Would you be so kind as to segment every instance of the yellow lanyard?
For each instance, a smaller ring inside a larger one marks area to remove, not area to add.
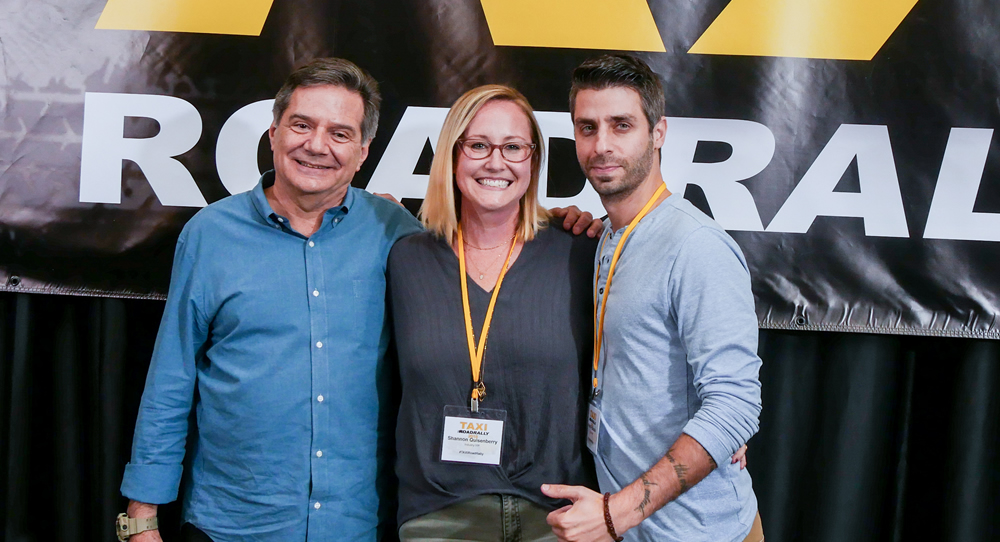
[[[601,299],[601,306],[599,318],[597,312],[597,300],[601,266],[600,261],[604,245],[608,237],[604,237],[600,246],[597,272],[595,276],[594,307],[594,317],[597,322],[597,329],[595,330],[593,360],[593,394],[595,398],[600,392],[598,385],[598,374],[600,351],[603,339],[603,328],[608,296],[616,266],[627,239],[633,230],[652,208],[654,203],[667,187],[662,183],[645,205],[629,224],[615,249],[609,269],[608,276]]]
[[[461,225],[457,229],[457,237],[463,307],[465,324],[474,386],[471,394],[470,407],[473,412],[478,412],[479,401],[485,397],[485,387],[481,378],[481,367],[487,338],[497,298],[512,255],[517,243],[516,237],[512,242],[511,246],[494,288],[488,308],[477,348],[475,342],[472,324],[468,290],[463,237]]]

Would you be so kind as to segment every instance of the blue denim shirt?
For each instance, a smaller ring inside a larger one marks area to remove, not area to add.
[[[274,181],[270,171],[252,191],[232,196],[204,208],[189,221],[178,239],[167,302],[159,331],[137,421],[131,461],[126,467],[121,494],[136,501],[160,504],[175,500],[184,473],[183,517],[216,540],[375,540],[383,485],[392,468],[383,458],[391,449],[392,416],[389,375],[384,360],[389,337],[385,309],[385,274],[388,251],[397,239],[420,230],[420,224],[402,207],[351,187],[341,205],[328,210],[317,233],[307,238],[289,228],[287,218],[274,214],[262,190]]]

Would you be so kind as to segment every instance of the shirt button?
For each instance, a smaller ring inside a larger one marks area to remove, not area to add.
[[[277,217],[278,222],[282,222],[283,224],[284,220],[282,217],[281,217]]]
[[[335,223],[339,223],[341,220],[341,218],[337,217],[339,218],[335,218],[334,221]]]
[[[319,450],[316,452],[316,456],[318,457],[322,457],[323,453],[321,450]]]
[[[314,297],[318,297],[319,295],[319,291],[317,290],[313,290],[312,294]]]
[[[321,508],[321,503],[317,502],[315,502],[314,505],[314,509],[318,510],[319,509]]]
[[[316,244],[312,241],[309,241],[308,244],[309,247],[314,247],[315,245]]]
[[[322,348],[323,347],[323,343],[320,341],[316,343],[316,347],[318,348]]]
[[[323,395],[319,395],[317,398],[318,403],[319,402],[323,402],[324,401],[324,397]]]

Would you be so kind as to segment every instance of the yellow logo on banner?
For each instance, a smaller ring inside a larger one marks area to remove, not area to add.
[[[666,52],[664,46],[646,0],[482,0],[482,4],[494,44],[498,46],[514,46]]]
[[[914,6],[918,0],[733,0],[691,48],[688,53],[724,55],[742,55],[852,60],[871,60]]]
[[[274,0],[109,0],[95,28],[102,29],[162,31],[259,36]]]

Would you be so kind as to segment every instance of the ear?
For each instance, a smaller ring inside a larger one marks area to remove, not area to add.
[[[665,139],[665,135],[667,128],[667,119],[665,116],[661,116],[654,126],[652,134],[654,149],[659,149],[663,146]]]
[[[270,126],[268,130],[269,141],[271,150],[274,151],[274,141],[275,133],[277,128],[277,124],[275,120]]]
[[[355,172],[359,171],[366,159],[369,154],[371,140],[369,140],[363,144],[360,151],[360,158]]]

